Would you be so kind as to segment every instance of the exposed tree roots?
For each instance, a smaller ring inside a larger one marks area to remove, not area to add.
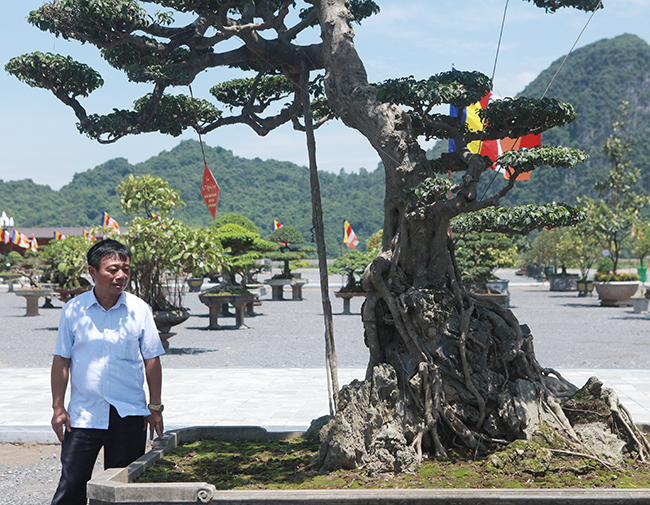
[[[535,440],[552,449],[588,455],[607,464],[614,464],[621,458],[624,449],[645,460],[650,451],[647,443],[614,393],[606,389],[594,378],[580,392],[554,370],[541,367],[535,359],[531,330],[520,325],[510,310],[458,289],[440,288],[410,288],[398,296],[392,293],[382,276],[390,269],[390,260],[380,258],[369,270],[373,287],[364,308],[366,339],[371,357],[366,380],[342,388],[338,413],[321,432],[321,448],[318,458],[321,469],[366,467],[373,474],[413,472],[426,452],[443,458],[450,447],[464,447],[478,454],[497,444],[506,444],[517,439]],[[594,401],[603,417],[594,423]],[[590,415],[575,415],[585,409]]]

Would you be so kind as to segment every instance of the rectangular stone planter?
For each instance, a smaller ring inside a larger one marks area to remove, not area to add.
[[[568,274],[566,275],[551,275],[547,278],[549,279],[550,291],[577,291],[578,289],[577,283],[578,283],[579,276],[575,274]]]
[[[180,444],[202,439],[218,439],[281,440],[303,435],[301,433],[281,432],[269,432],[259,427],[194,427],[167,433],[162,439],[155,442],[152,450],[126,468],[109,469],[91,480],[88,485],[88,495],[91,505],[164,505],[208,503],[223,505],[456,505],[549,505],[557,504],[570,505],[617,505],[650,503],[650,490],[646,489],[393,489],[319,490],[289,490],[217,491],[213,485],[201,482],[193,483],[133,483],[146,469]]]
[[[282,440],[302,436],[303,432],[269,432],[259,427],[192,427],[166,433],[162,439],[155,440],[151,450],[127,467],[108,469],[88,482],[87,493],[90,505],[103,505],[114,504],[127,505],[142,504],[157,505],[197,503],[211,503],[216,492],[214,485],[203,482],[189,483],[133,483],[147,469],[176,447],[184,443],[207,439],[234,440],[252,440],[267,441]]]

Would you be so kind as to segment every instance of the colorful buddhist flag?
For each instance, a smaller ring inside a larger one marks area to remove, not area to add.
[[[273,231],[274,231],[282,227],[283,225],[276,220],[274,220],[273,223]]]
[[[6,230],[2,230],[0,237],[1,238],[3,243],[7,244],[10,243],[11,239],[11,234]]]
[[[108,215],[106,211],[103,211],[102,216],[102,227],[112,229],[110,230],[114,233],[120,233],[119,230],[119,225],[116,220],[112,218]]]
[[[479,154],[490,157],[492,160],[496,160],[490,168],[502,173],[504,177],[509,180],[512,175],[514,170],[510,167],[503,167],[498,164],[498,158],[507,151],[512,150],[518,150],[523,147],[528,148],[539,147],[541,144],[541,135],[528,135],[515,139],[508,138],[493,140],[479,140],[468,143],[467,147],[472,153]],[[466,122],[469,130],[473,132],[478,132],[483,130],[484,126],[479,114],[481,110],[485,109],[490,102],[497,99],[489,91],[480,101],[467,107],[462,112],[462,121]],[[451,106],[449,114],[453,117],[459,117],[461,113],[458,108]],[[516,180],[530,180],[530,171],[517,176]],[[455,152],[455,144],[451,138],[449,144],[449,152]]]
[[[54,234],[54,239],[57,240],[64,240],[66,237],[66,235],[60,233],[55,231]]]
[[[32,234],[32,237],[30,243],[30,248],[31,250],[36,252],[38,249],[38,244],[37,239],[36,239],[34,234]]]
[[[18,231],[13,230],[12,235],[11,242],[16,245],[24,249],[31,249],[31,242],[29,238],[24,234]]]
[[[359,240],[351,227],[351,226],[346,219],[343,226],[343,242],[347,244],[351,248],[356,248],[359,242]]]
[[[96,241],[97,239],[98,238],[93,235],[92,235],[91,231],[88,231],[84,229],[84,238],[89,241]]]

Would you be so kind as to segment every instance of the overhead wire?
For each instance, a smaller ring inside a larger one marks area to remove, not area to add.
[[[594,8],[571,48],[565,56],[557,70],[550,81],[540,99],[545,98],[547,93],[570,55],[571,55],[583,34],[597,11],[602,5],[602,0],[599,1],[595,8]],[[496,54],[495,61],[493,69],[492,80],[494,79],[501,41],[505,20],[505,10],[504,13]],[[482,200],[496,178],[496,177],[499,172],[495,171],[495,174],[482,195],[481,200]],[[507,9],[509,0],[506,0],[506,11]],[[482,132],[481,139],[482,140],[483,133]],[[521,139],[517,139],[518,142]]]
[[[602,5],[602,0],[600,0],[597,6],[595,7],[587,21],[570,50],[564,58],[553,77],[549,83],[543,94],[541,98],[544,98],[563,66],[567,59],[573,51],[596,12]]]
[[[506,16],[509,4],[509,0],[506,0],[502,20],[497,46],[491,79],[492,84],[494,83],[494,79],[496,74],[496,70],[499,56],[503,33],[505,25],[506,20]],[[498,173],[496,170],[492,179],[488,185],[480,199],[482,201],[485,195],[495,180]],[[484,131],[484,127],[481,131],[481,137],[479,143],[478,155],[480,153],[483,141]]]

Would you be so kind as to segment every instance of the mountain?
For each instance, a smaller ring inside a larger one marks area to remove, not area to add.
[[[29,180],[0,182],[0,206],[13,216],[20,227],[66,226],[91,226],[99,224],[103,210],[123,225],[128,224],[129,218],[121,213],[116,187],[130,174],[139,175],[149,174],[163,178],[173,188],[179,191],[186,205],[173,215],[191,226],[207,226],[213,221],[200,194],[203,170],[203,161],[199,142],[189,140],[142,163],[132,165],[122,158],[114,159],[85,172],[75,174],[72,181],[57,191]],[[234,156],[231,151],[219,147],[213,148],[205,146],[206,160],[220,187],[220,193],[217,217],[227,213],[240,213],[251,219],[259,228],[264,239],[271,232],[274,219],[298,229],[308,243],[311,239],[311,196],[308,169],[288,162],[256,159],[251,160]],[[346,218],[362,241],[360,247],[365,247],[364,241],[383,226],[384,173],[379,168],[372,172],[362,169],[357,173],[319,173],[328,254],[333,257],[340,254],[343,222]]]
[[[612,123],[621,120],[620,106],[624,101],[628,102],[625,129],[626,135],[635,140],[630,157],[633,167],[641,168],[640,190],[647,194],[650,190],[650,75],[650,44],[635,35],[625,34],[611,39],[603,39],[574,51],[569,57],[550,87],[545,96],[572,103],[579,117],[572,123],[564,127],[552,129],[542,135],[542,145],[561,145],[583,149],[589,156],[589,160],[574,169],[568,170],[544,167],[532,173],[530,182],[519,184],[511,193],[509,199],[519,204],[559,201],[575,203],[576,198],[585,195],[596,196],[593,189],[595,182],[604,178],[610,169],[602,150],[602,144],[612,131]],[[541,98],[565,57],[554,62],[524,89],[519,96]]]

